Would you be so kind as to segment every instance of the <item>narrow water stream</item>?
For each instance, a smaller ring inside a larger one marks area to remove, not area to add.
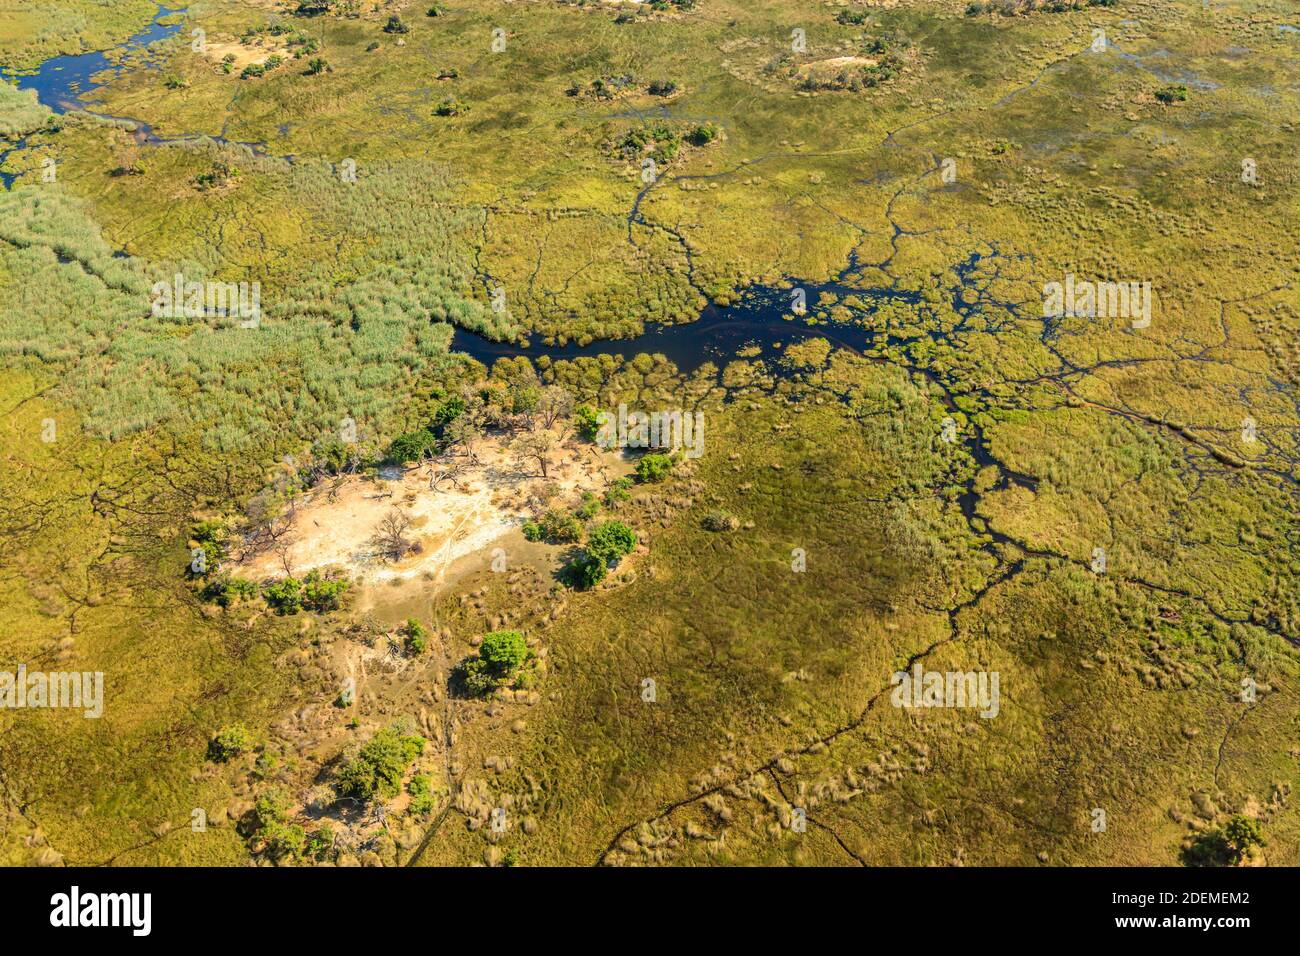
[[[863,355],[882,345],[906,346],[907,342],[864,324],[809,324],[792,312],[791,290],[752,286],[731,306],[705,305],[697,321],[678,325],[651,325],[637,338],[548,345],[491,340],[460,328],[453,329],[452,348],[489,365],[500,357],[550,358],[555,361],[612,354],[629,358],[641,353],[661,354],[687,375],[712,361],[720,367],[742,354],[767,360],[768,368],[778,375],[788,374],[779,361],[784,346],[812,338],[824,338],[833,345]],[[57,114],[85,108],[86,97],[98,87],[93,77],[111,77],[121,70],[111,53],[135,51],[180,32],[185,21],[179,16],[169,23],[161,23],[188,8],[160,6],[149,24],[115,50],[56,56],[44,62],[33,72],[15,77],[19,88],[35,90],[40,101]],[[853,257],[839,276],[827,283],[801,285],[809,303],[816,303],[824,293],[838,299],[851,294],[870,305],[876,302],[918,303],[918,293],[895,287],[862,288],[853,282],[860,268]],[[1014,304],[988,301],[974,279],[982,256],[975,252],[954,270],[957,279],[950,302],[963,321],[954,331],[929,331],[928,338],[949,344],[980,305],[965,302],[962,292],[974,290],[977,303],[1019,310]],[[956,409],[948,387],[930,370],[868,354],[872,361],[900,364],[936,385],[948,409]],[[963,438],[978,465],[998,464],[988,452],[982,433],[976,427]],[[154,145],[168,142],[153,135],[149,125],[132,119],[141,140]],[[968,487],[961,503],[969,518],[974,516],[975,497]],[[1030,485],[1032,479],[1003,470],[1003,479]],[[0,154],[0,166],[8,154],[27,145],[22,139]],[[638,219],[642,191],[629,216],[629,226]],[[5,188],[11,188],[16,174],[1,174]],[[14,79],[1,68],[0,76]]]

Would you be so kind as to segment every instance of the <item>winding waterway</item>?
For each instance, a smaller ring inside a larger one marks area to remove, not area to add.
[[[958,386],[948,375],[913,357],[912,345],[933,341],[961,351],[969,324],[978,317],[977,328],[997,334],[1015,320],[1033,320],[1020,303],[996,300],[982,276],[979,263],[1005,254],[993,248],[954,265],[949,304],[959,320],[952,329],[934,328],[908,338],[900,338],[870,321],[876,303],[897,302],[916,305],[920,296],[892,281],[889,286],[865,287],[861,280],[866,267],[888,275],[894,252],[882,262],[861,264],[853,253],[841,273],[827,283],[792,282],[814,303],[824,294],[840,301],[850,294],[866,304],[857,323],[807,323],[791,314],[791,289],[762,286],[748,287],[733,305],[706,304],[695,322],[677,325],[651,325],[635,338],[549,345],[491,340],[455,327],[451,347],[489,365],[501,356],[568,360],[606,355],[632,357],[642,353],[662,354],[685,374],[712,363],[719,367],[738,357],[778,359],[786,345],[811,338],[823,338],[874,363],[891,365],[927,382],[947,410],[957,414],[959,396],[985,408],[1000,403],[984,389]],[[86,109],[86,97],[97,89],[93,76],[113,77],[122,69],[113,53],[135,51],[179,33],[184,21],[160,22],[187,9],[161,6],[148,25],[113,51],[53,57],[28,74],[0,72],[23,89],[35,90],[39,100],[57,114]],[[1000,569],[975,596],[1019,571],[1027,555],[1066,561],[1069,557],[1036,549],[989,526],[980,512],[982,494],[972,473],[955,481],[956,502],[964,519],[985,550],[997,556]],[[993,489],[1014,485],[1035,490],[1039,480],[1008,467],[992,453],[978,416],[969,416],[959,440],[976,467],[997,469]],[[141,140],[154,145],[197,140],[197,135],[167,141],[154,135],[148,124],[126,117],[103,117],[130,121]],[[1229,623],[1236,618],[1210,606],[1203,597],[1133,579],[1135,583],[1203,603],[1216,618]],[[1044,321],[1039,339],[1067,370],[1073,368],[1052,344],[1060,331]],[[642,221],[641,205],[649,187],[638,194],[628,217],[628,228]],[[892,205],[885,210],[893,231],[891,247],[896,253],[898,237],[909,234],[892,219]],[[1121,61],[1163,77],[1140,58],[1118,53]],[[23,139],[0,151],[0,167],[9,154],[28,145]],[[683,242],[691,285],[698,290],[689,248]],[[777,377],[794,373],[777,361],[766,365]],[[9,190],[18,175],[0,172],[0,182]],[[1135,412],[1094,406],[1135,421]],[[1192,85],[1200,79],[1188,72],[1176,76]],[[236,144],[264,153],[264,144]],[[1139,419],[1163,428],[1163,422],[1137,415]],[[1294,476],[1268,471],[1294,484]]]
[[[16,83],[20,90],[34,90],[40,102],[57,114],[85,108],[84,97],[98,86],[91,78],[106,71],[116,73],[121,69],[109,53],[130,53],[180,32],[183,22],[179,17],[175,22],[164,24],[161,20],[186,11],[186,7],[170,8],[161,5],[150,23],[140,32],[132,36],[112,51],[98,51],[81,54],[55,56],[45,61],[33,72],[20,73],[0,67],[0,78]]]
[[[808,324],[792,314],[791,289],[757,286],[746,289],[735,304],[724,306],[706,303],[696,321],[677,325],[650,325],[636,338],[550,345],[492,340],[460,328],[453,329],[452,348],[489,365],[500,357],[523,357],[562,360],[605,355],[631,357],[641,353],[662,354],[682,372],[691,373],[711,362],[720,367],[742,354],[767,359],[778,358],[786,344],[819,337],[857,354],[868,354],[882,345],[903,346],[907,343],[863,324],[832,323]],[[120,72],[118,55],[136,51],[181,32],[185,8],[161,6],[148,25],[115,50],[52,57],[34,71],[15,78],[20,89],[34,90],[42,103],[58,114],[85,109],[86,98],[97,89],[96,77],[103,83]],[[826,295],[838,300],[850,294],[867,303],[868,315],[874,302],[917,303],[917,293],[893,286],[866,289],[853,282],[861,268],[853,257],[839,276],[829,282],[799,284],[811,303]],[[982,256],[976,252],[954,269],[957,281],[950,304],[966,320],[979,308],[964,299],[963,290],[975,290],[977,302],[986,298],[973,280]],[[978,433],[969,446],[978,462],[992,462]],[[142,139],[154,144],[166,142],[153,135],[148,125],[130,118]],[[952,333],[931,331],[928,338],[953,344]],[[629,216],[629,225],[640,217],[641,191]],[[910,368],[939,384],[932,371]],[[6,188],[14,182],[15,174],[5,174]],[[777,374],[783,373],[780,363],[768,363]],[[1011,309],[1017,311],[1013,304],[983,302]],[[8,152],[25,147],[25,141],[18,141]]]

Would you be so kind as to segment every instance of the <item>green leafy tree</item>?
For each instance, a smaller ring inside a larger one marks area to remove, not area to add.
[[[498,673],[507,674],[511,673],[527,659],[530,653],[523,635],[517,631],[497,631],[485,635],[479,649],[479,657]]]
[[[1226,840],[1235,852],[1235,857],[1238,862],[1246,857],[1252,847],[1266,845],[1260,822],[1239,814],[1233,816],[1224,827],[1224,835]]]
[[[296,824],[274,824],[263,829],[261,835],[266,844],[266,853],[277,859],[293,859],[301,854],[306,844],[306,834],[303,826]]]
[[[264,597],[271,608],[281,615],[290,615],[298,613],[302,608],[303,597],[302,592],[302,582],[292,577],[287,577],[268,586],[263,591]]]
[[[636,466],[635,473],[638,481],[645,483],[659,482],[665,479],[671,470],[673,465],[672,459],[669,455],[660,453],[649,453],[639,459]]]
[[[571,543],[580,540],[582,535],[582,524],[576,516],[557,509],[549,509],[536,521],[527,522],[523,528],[527,540],[539,541],[543,540],[555,543]]]
[[[209,743],[208,752],[209,759],[215,762],[226,762],[247,751],[252,745],[252,736],[248,728],[241,724],[234,724],[221,728]]]
[[[587,554],[610,565],[616,563],[636,548],[637,538],[632,529],[623,522],[615,519],[604,522],[596,526],[589,534],[585,549]]]
[[[600,425],[598,418],[598,411],[586,405],[578,405],[574,411],[575,423],[579,434],[584,440],[595,441],[599,435]]]
[[[572,585],[581,590],[588,590],[596,586],[607,576],[608,566],[606,562],[590,554],[583,554],[570,565],[568,571]]]
[[[406,648],[409,654],[417,655],[423,653],[427,647],[427,640],[426,631],[419,621],[413,618],[408,618],[403,628]]]
[[[460,669],[467,690],[472,694],[481,695],[512,683],[518,684],[535,656],[529,648],[523,635],[517,631],[497,631],[485,635],[479,647],[478,655],[464,662]]]
[[[344,759],[336,774],[336,783],[341,794],[367,800],[375,798],[390,799],[399,793],[402,776],[413,760],[423,752],[425,741],[422,737],[404,732],[402,728],[394,726],[378,730],[370,740]]]
[[[257,798],[254,805],[254,812],[256,816],[259,828],[264,829],[286,822],[292,804],[284,790],[278,787],[268,787]]]
[[[224,608],[236,603],[251,600],[259,595],[260,590],[255,582],[222,574],[209,580],[200,593],[201,598],[206,601],[211,601]]]
[[[415,774],[406,787],[411,798],[409,808],[411,813],[426,816],[433,811],[435,804],[429,775]]]
[[[333,829],[329,824],[322,824],[319,828],[312,832],[308,838],[304,850],[304,855],[318,862],[326,861],[334,849],[335,837]]]
[[[1259,822],[1241,815],[1234,815],[1225,826],[1201,834],[1183,851],[1183,861],[1187,866],[1202,867],[1218,867],[1239,865],[1249,854],[1252,847],[1266,845]]]
[[[700,147],[704,146],[715,140],[720,134],[721,130],[718,126],[712,123],[706,123],[696,127],[689,133],[687,138],[690,143],[695,146]]]
[[[1156,91],[1155,96],[1162,104],[1169,105],[1175,102],[1185,102],[1188,98],[1188,88],[1184,85],[1171,85]]]
[[[318,570],[311,570],[302,581],[301,600],[302,606],[309,610],[320,612],[334,611],[339,608],[342,596],[346,591],[349,585],[346,580],[325,578]]]
[[[440,444],[436,435],[426,427],[401,436],[393,440],[387,453],[388,460],[398,464],[407,464],[421,459],[428,454],[436,453]]]

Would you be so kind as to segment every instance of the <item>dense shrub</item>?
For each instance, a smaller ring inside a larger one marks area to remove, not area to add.
[[[739,520],[729,513],[721,509],[711,511],[705,516],[702,523],[706,530],[717,532],[736,530],[740,525]]]
[[[313,570],[304,577],[302,591],[302,604],[306,609],[321,612],[337,610],[342,596],[349,586],[346,580],[325,578],[319,571]]]
[[[344,758],[336,774],[336,784],[341,795],[368,800],[373,798],[390,799],[398,794],[402,777],[410,764],[424,750],[425,740],[418,735],[406,733],[398,726],[378,730],[369,741]]]
[[[524,536],[531,541],[546,541],[554,543],[569,543],[579,541],[582,535],[582,523],[577,517],[557,509],[549,509],[536,520],[526,522],[523,528]]]
[[[575,423],[579,434],[584,440],[593,441],[597,439],[600,429],[598,418],[598,411],[586,405],[578,405],[574,411]]]
[[[568,566],[567,572],[570,584],[580,590],[588,590],[596,586],[607,576],[608,567],[606,562],[592,555],[584,553]]]
[[[637,541],[635,533],[623,521],[611,520],[602,523],[594,528],[588,537],[585,549],[589,555],[608,564],[615,564],[636,547]]]
[[[264,590],[263,594],[269,606],[279,614],[284,615],[297,614],[302,608],[302,583],[293,577],[287,577],[282,580],[267,586]]]
[[[281,788],[272,786],[264,790],[257,798],[254,805],[254,811],[259,828],[265,828],[286,822],[291,804],[289,797]]]
[[[670,472],[673,465],[672,459],[669,455],[660,453],[650,453],[643,456],[637,463],[635,473],[638,481],[650,483],[664,480]]]
[[[222,728],[211,740],[208,747],[208,757],[215,762],[225,762],[247,751],[252,745],[252,736],[248,729],[242,724],[233,724]]]
[[[526,683],[530,663],[536,658],[519,631],[499,631],[486,634],[480,644],[477,656],[466,660],[460,667],[461,677],[467,690],[472,694],[482,696],[500,687],[512,684],[516,686]]]
[[[605,507],[614,510],[631,498],[630,490],[633,485],[632,479],[627,477],[621,477],[610,483],[605,492],[603,500]]]
[[[408,618],[402,630],[405,640],[405,645],[408,653],[415,655],[423,653],[427,647],[427,636],[424,628],[419,621],[413,618]]]
[[[407,786],[407,790],[410,795],[410,801],[409,808],[410,812],[417,815],[426,816],[434,810],[434,798],[431,783],[431,778],[427,775],[415,774]]]
[[[717,125],[712,123],[706,123],[695,127],[687,136],[687,140],[694,146],[701,147],[706,145],[713,141],[720,135],[721,131]]]

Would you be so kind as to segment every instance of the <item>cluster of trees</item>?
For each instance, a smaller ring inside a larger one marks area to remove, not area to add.
[[[311,17],[321,15],[330,12],[334,5],[334,0],[301,0],[295,10],[295,15],[307,17]]]
[[[637,537],[630,527],[620,520],[614,519],[595,525],[589,533],[582,552],[569,566],[568,573],[571,584],[580,589],[589,589],[598,585],[619,562],[636,548]]]
[[[577,82],[572,83],[566,90],[566,95],[573,97],[579,97],[585,94],[595,99],[604,100],[612,100],[620,93],[625,92],[633,88],[636,83],[636,75],[631,73],[625,73],[600,77],[594,80],[585,88]],[[654,92],[655,83],[651,83],[651,91]],[[660,93],[656,95],[668,95],[665,93]]]
[[[1253,847],[1267,845],[1259,821],[1238,814],[1233,816],[1223,827],[1201,833],[1183,853],[1185,863],[1190,866],[1239,866],[1247,857]]]
[[[273,37],[288,36],[287,45],[293,52],[293,58],[298,59],[318,53],[320,49],[320,39],[305,31],[277,22],[249,27],[240,37],[241,43],[250,44],[263,35]],[[282,58],[276,57],[277,65],[282,62]]]
[[[316,570],[312,570],[301,580],[288,576],[265,587],[261,593],[268,605],[280,615],[295,614],[304,609],[319,612],[338,610],[343,596],[350,584],[342,578],[326,577]]]
[[[666,165],[678,157],[683,143],[698,147],[703,147],[716,140],[721,133],[721,128],[710,122],[694,125],[687,130],[665,121],[629,130],[613,144],[615,152],[623,158],[630,161],[647,155],[660,165]]]
[[[520,690],[534,686],[537,656],[528,646],[522,633],[511,630],[502,630],[483,635],[477,654],[466,659],[458,665],[456,677],[471,696],[485,696],[498,688],[510,686]]]
[[[188,572],[191,579],[203,581],[200,597],[224,607],[261,596],[270,608],[283,615],[295,614],[304,609],[322,613],[337,610],[349,585],[346,580],[313,570],[300,580],[289,574],[283,579],[260,587],[254,582],[224,573],[223,563],[228,556],[229,532],[221,521],[204,521],[193,526],[191,534],[191,557]]]
[[[893,35],[886,37],[875,37],[868,41],[864,48],[864,54],[875,59],[874,63],[863,66],[844,68],[833,74],[819,73],[812,69],[805,73],[799,85],[803,90],[832,89],[845,89],[858,91],[877,87],[895,78],[903,69],[906,61],[902,52],[911,46],[911,40],[901,35]]]
[[[422,753],[426,742],[423,737],[410,732],[399,723],[376,731],[369,741],[345,754],[335,774],[335,786],[341,796],[360,800],[391,799],[399,794],[403,777],[413,761]]]
[[[272,54],[262,63],[251,63],[245,66],[240,75],[241,79],[259,78],[276,69],[284,62],[284,58],[278,54]]]
[[[333,786],[338,798],[359,801],[384,801],[393,799],[401,792],[403,780],[425,747],[425,739],[411,730],[403,720],[377,731],[363,744],[350,747],[341,758],[334,771]],[[335,834],[329,824],[322,824],[310,833],[294,819],[293,800],[283,787],[272,785],[262,790],[256,798],[251,816],[251,838],[271,859],[321,861],[329,858],[335,848]],[[251,743],[247,730],[240,725],[221,729],[209,747],[223,755],[218,759],[225,760],[248,749]],[[435,795],[431,777],[416,773],[405,787],[411,796],[410,812],[425,815],[433,811]]]
[[[437,488],[445,482],[458,483],[459,461],[478,464],[477,443],[492,428],[512,432],[511,448],[522,471],[549,479],[551,459],[558,443],[552,429],[573,411],[572,395],[560,386],[542,386],[531,366],[524,359],[522,368],[501,362],[501,376],[463,387],[460,392],[441,400],[419,428],[396,438],[388,447],[387,460],[400,465],[436,461],[430,473],[430,488]]]
[[[421,427],[394,440],[388,448],[387,459],[396,464],[410,464],[455,450],[476,462],[475,443],[490,429],[506,429],[518,432],[535,432],[539,426],[548,431],[571,412],[573,405],[572,396],[563,387],[542,385],[529,364],[525,369],[512,366],[500,377],[469,385],[438,403]],[[544,474],[546,466],[544,459],[538,464]]]
[[[240,172],[230,161],[223,157],[217,157],[213,162],[209,170],[199,173],[195,179],[195,184],[199,189],[204,191],[217,188],[222,188],[239,178]],[[125,165],[121,168],[126,169]]]
[[[302,825],[291,820],[292,802],[282,788],[272,786],[266,789],[257,798],[254,809],[255,825],[253,836],[263,844],[264,852],[273,859],[280,860],[307,859],[317,861],[325,860],[334,847],[334,832],[328,824],[322,824],[309,836]]]

